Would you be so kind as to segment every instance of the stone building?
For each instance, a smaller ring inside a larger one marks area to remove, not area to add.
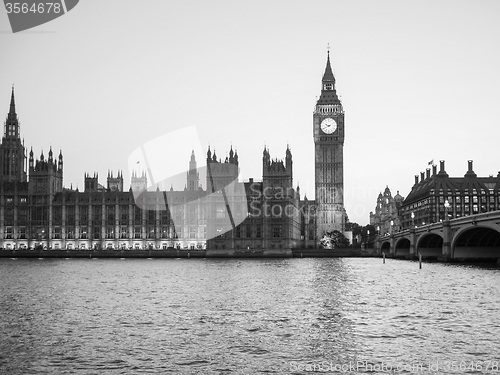
[[[463,177],[450,177],[445,170],[445,162],[440,160],[440,168],[438,173],[437,166],[433,165],[432,168],[420,173],[420,178],[417,174],[411,191],[401,205],[402,226],[406,229],[415,226],[420,226],[441,221],[500,209],[499,201],[500,193],[500,171],[496,176],[478,177],[473,170],[473,161],[469,160],[467,170]]]
[[[330,63],[330,56],[328,51],[327,62],[321,85],[321,94],[316,104],[313,114],[313,136],[315,147],[315,195],[316,217],[316,238],[322,238],[326,233],[335,230],[345,232],[346,213],[344,206],[343,157],[343,148],[345,136],[344,111],[340,100],[337,94],[335,85],[336,81]]]
[[[11,104],[0,149],[3,166],[0,187],[0,246],[6,248],[85,249],[207,249],[245,249],[249,250],[284,249],[300,246],[299,194],[292,187],[292,154],[287,146],[284,160],[272,159],[268,149],[264,149],[262,182],[240,182],[238,153],[231,150],[223,162],[208,148],[207,156],[206,191],[201,188],[195,154],[191,154],[185,189],[181,191],[162,191],[148,184],[145,172],[132,172],[129,191],[124,191],[123,173],[108,172],[107,186],[100,185],[97,173],[84,175],[84,191],[63,188],[63,156],[61,151],[56,159],[51,148],[46,159],[43,153],[35,160],[33,150],[29,152],[29,165],[27,174],[25,150],[20,137],[19,125],[15,111],[14,92],[12,92]]]
[[[194,152],[189,161],[184,190],[177,191],[158,185],[149,186],[146,171],[132,171],[129,191],[124,190],[123,172],[108,172],[106,185],[101,185],[97,173],[84,175],[84,190],[65,188],[63,182],[63,155],[61,150],[56,158],[51,147],[46,158],[43,151],[36,161],[32,148],[27,159],[25,146],[21,139],[13,89],[0,149],[0,248],[47,248],[82,249],[97,248],[120,249],[199,249],[255,251],[278,251],[295,248],[317,247],[325,232],[336,230],[344,231],[346,218],[343,200],[343,168],[344,112],[335,88],[335,81],[328,54],[326,68],[322,79],[321,94],[313,113],[313,136],[315,147],[315,186],[316,200],[300,199],[300,189],[293,186],[293,168],[292,153],[288,145],[283,159],[272,158],[268,148],[264,148],[262,159],[262,181],[239,182],[239,166],[238,153],[231,148],[223,161],[208,147],[206,162],[206,190],[201,187],[199,170]]]
[[[388,185],[383,194],[379,193],[377,200],[377,204],[375,208],[375,212],[370,212],[370,225],[374,226],[379,234],[382,235],[401,230],[402,226],[400,212],[402,203],[404,198],[398,192],[393,198]]]
[[[261,182],[257,182],[252,179],[248,182],[230,185],[225,180],[224,185],[231,186],[222,189],[220,193],[224,195],[229,208],[233,202],[232,209],[223,209],[221,198],[218,206],[210,205],[212,212],[209,216],[209,227],[213,226],[223,234],[213,236],[209,236],[207,247],[214,250],[223,249],[233,249],[237,251],[265,251],[285,250],[301,246],[300,235],[299,193],[292,186],[292,155],[290,150],[287,146],[285,160],[272,159],[268,149],[264,147],[263,158],[263,173]],[[216,177],[229,175],[233,182],[237,180],[237,161],[232,161],[231,151],[226,163],[208,162],[209,175]],[[228,170],[228,174],[220,173],[224,170]],[[228,194],[235,190],[237,194]],[[241,215],[245,214],[244,221]],[[223,229],[230,228],[229,232]]]

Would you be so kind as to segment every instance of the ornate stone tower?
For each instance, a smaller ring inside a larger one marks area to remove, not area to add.
[[[232,145],[229,153],[229,157],[226,157],[224,163],[221,158],[218,160],[214,149],[213,155],[209,146],[207,153],[207,192],[210,193],[216,192],[229,185],[234,181],[238,181],[239,169],[238,152],[233,152]]]
[[[33,194],[48,195],[52,197],[57,193],[63,191],[63,161],[62,152],[61,150],[57,161],[55,160],[52,149],[51,147],[48,154],[48,159],[45,158],[42,150],[39,160],[35,160],[33,152],[31,149],[29,156],[29,178],[30,192]]]
[[[107,189],[108,191],[112,191],[123,192],[123,175],[121,171],[118,171],[118,173],[116,177],[113,176],[113,172],[112,171],[108,171],[107,182]]]
[[[10,182],[27,182],[26,165],[26,159],[25,148],[20,136],[20,127],[15,108],[14,88],[12,88],[11,100],[10,105],[10,109],[5,122],[3,138],[0,147],[0,173],[1,181]]]
[[[139,176],[135,170],[132,173],[131,179],[131,183],[130,188],[135,192],[141,192],[145,190],[147,190],[147,178],[145,170],[141,172],[141,176]]]
[[[343,155],[344,133],[344,113],[341,102],[337,95],[335,87],[335,78],[331,69],[329,51],[328,53],[326,68],[322,80],[321,96],[317,102],[313,115],[313,132],[315,147],[315,183],[317,238],[320,239],[326,232],[336,230],[344,233],[345,225],[345,214],[343,194]]]
[[[200,185],[199,177],[199,173],[197,170],[197,165],[195,155],[193,149],[191,156],[191,158],[189,164],[189,170],[187,173],[187,184],[186,186],[188,191],[195,191],[199,189]]]

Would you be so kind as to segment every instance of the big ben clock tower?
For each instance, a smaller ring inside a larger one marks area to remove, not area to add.
[[[335,87],[335,78],[331,69],[329,51],[328,53],[326,68],[322,80],[321,96],[317,102],[313,115],[313,131],[315,147],[315,189],[317,238],[321,239],[326,232],[337,230],[344,233],[345,227],[345,216],[343,186],[343,157],[344,131],[344,113],[341,102],[337,95]]]

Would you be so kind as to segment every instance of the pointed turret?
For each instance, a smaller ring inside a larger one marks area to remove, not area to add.
[[[322,80],[322,88],[321,95],[318,101],[317,100],[317,105],[340,104],[340,101],[337,95],[335,87],[335,78],[331,67],[329,51],[328,50],[327,62],[324,74]]]
[[[186,186],[190,191],[194,191],[198,189],[199,185],[199,174],[197,170],[197,164],[194,151],[193,149],[192,152],[189,164],[189,170],[187,174],[187,182]],[[208,153],[207,152],[207,157],[208,157]],[[206,159],[209,160],[208,158]]]
[[[270,162],[270,155],[268,150],[266,146],[264,146],[263,155],[262,162],[263,160],[263,171],[267,170],[269,168]]]
[[[194,151],[193,149],[192,152],[189,165],[189,169],[190,171],[194,170],[193,171],[197,169],[197,165]]]
[[[11,99],[10,106],[9,115],[16,115],[15,106],[14,88],[14,86],[13,85],[11,95]]]
[[[30,169],[34,168],[34,155],[32,147],[29,154],[29,167]]]
[[[323,77],[322,81],[324,82],[322,83],[330,82],[335,83],[335,78],[333,74],[331,66],[330,59],[329,51],[328,50],[327,59],[327,63]]]
[[[289,171],[290,175],[292,175],[292,154],[288,144],[287,144],[285,163],[285,169]]]
[[[4,136],[6,137],[19,139],[21,143],[20,138],[19,123],[18,118],[16,112],[15,106],[14,87],[12,87],[10,106],[6,121],[4,131],[5,129]]]

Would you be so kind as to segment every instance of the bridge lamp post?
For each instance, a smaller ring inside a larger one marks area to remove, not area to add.
[[[412,228],[415,228],[414,221],[415,215],[413,211],[412,210],[411,214]]]
[[[394,221],[392,219],[390,222],[390,233],[392,236],[393,230]]]
[[[445,220],[448,220],[449,219],[448,215],[448,211],[450,207],[450,204],[448,200],[446,199],[444,203],[445,211]]]

